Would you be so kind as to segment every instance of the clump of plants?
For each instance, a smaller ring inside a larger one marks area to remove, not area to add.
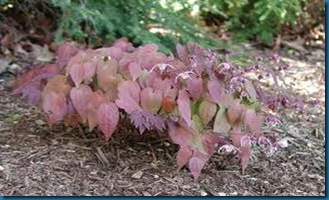
[[[14,84],[14,93],[23,95],[31,104],[40,106],[43,110],[50,126],[56,123],[64,123],[71,126],[81,124],[89,127],[89,131],[99,128],[105,140],[109,140],[120,122],[120,113],[129,118],[142,135],[148,130],[154,129],[169,134],[172,141],[180,147],[176,157],[178,170],[187,165],[194,178],[198,178],[203,167],[214,153],[222,150],[234,154],[240,158],[242,171],[246,169],[254,146],[261,146],[265,153],[269,155],[273,154],[278,148],[287,146],[287,142],[270,129],[280,121],[264,111],[290,105],[288,96],[280,95],[275,97],[268,96],[262,89],[261,80],[272,76],[277,83],[280,79],[280,71],[286,67],[277,55],[271,56],[266,62],[268,66],[263,65],[264,60],[258,60],[255,65],[242,69],[229,61],[226,56],[219,55],[212,51],[191,43],[185,46],[177,45],[177,56],[163,54],[158,51],[158,47],[154,44],[149,44],[135,48],[126,39],[122,38],[113,43],[111,47],[92,49],[80,49],[70,44],[63,44],[58,48],[56,61],[42,66],[26,67],[17,78]]]

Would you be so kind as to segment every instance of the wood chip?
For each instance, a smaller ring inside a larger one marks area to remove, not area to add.
[[[131,177],[135,179],[140,179],[142,177],[143,173],[142,171],[138,171],[131,176]]]

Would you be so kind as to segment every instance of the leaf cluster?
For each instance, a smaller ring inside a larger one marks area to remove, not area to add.
[[[265,127],[266,119],[260,108],[266,108],[268,100],[260,88],[259,81],[252,80],[248,75],[251,71],[256,72],[259,67],[241,69],[237,66],[227,61],[221,61],[220,55],[192,43],[183,46],[178,44],[176,47],[178,56],[167,55],[158,51],[158,46],[154,44],[148,44],[135,48],[125,37],[114,42],[113,46],[94,49],[80,49],[68,43],[60,46],[57,51],[57,60],[53,63],[26,68],[16,80],[14,86],[14,93],[24,95],[31,104],[39,105],[43,109],[49,125],[61,122],[67,125],[74,126],[80,124],[88,126],[90,131],[96,128],[102,132],[104,139],[109,140],[119,124],[121,113],[129,117],[131,121],[142,134],[147,130],[153,129],[168,133],[173,142],[180,146],[176,157],[178,169],[187,165],[196,180],[199,176],[203,167],[213,154],[222,149],[234,154],[241,159],[242,172],[245,170],[252,153],[252,145],[261,144],[273,153],[279,146],[277,138],[273,136],[272,132]],[[278,72],[271,68],[263,71],[276,77]],[[271,139],[265,138],[269,133]]]

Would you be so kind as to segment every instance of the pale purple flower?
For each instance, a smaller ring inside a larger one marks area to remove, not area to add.
[[[191,76],[192,75],[197,75],[195,72],[191,71],[188,71],[180,73],[176,76],[175,81],[176,83],[178,79],[178,78],[182,78],[184,80],[188,79],[192,79]]]
[[[285,148],[289,146],[288,139],[289,138],[285,138],[283,139],[282,139],[276,142],[276,145],[282,148]]]
[[[151,72],[157,68],[159,69],[161,73],[167,69],[167,68],[176,69],[176,68],[169,64],[164,63],[160,63],[158,64],[157,64],[153,67],[152,68],[150,71]]]
[[[283,124],[282,123],[277,117],[273,116],[268,116],[267,118],[266,116],[265,123],[269,124],[273,126],[275,126],[279,124]]]
[[[240,145],[243,146],[252,146],[252,141],[250,137],[251,136],[242,136],[242,138],[240,140]]]
[[[280,55],[277,53],[273,53],[270,58],[272,60],[276,63],[279,63],[281,59]]]
[[[222,146],[218,149],[218,153],[219,153],[223,150],[225,150],[225,152],[235,154],[237,152],[237,148],[234,146],[230,144],[226,144]]]

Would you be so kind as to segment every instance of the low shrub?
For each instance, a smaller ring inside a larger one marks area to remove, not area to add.
[[[168,133],[173,142],[181,147],[176,155],[178,170],[187,165],[196,180],[199,176],[203,167],[213,154],[219,151],[224,151],[234,154],[240,158],[243,172],[246,168],[252,153],[252,146],[261,146],[264,152],[270,156],[280,147],[286,147],[288,142],[272,130],[273,126],[281,121],[264,111],[295,105],[286,94],[272,96],[268,96],[262,88],[261,80],[273,77],[276,83],[280,81],[280,72],[287,67],[276,53],[267,58],[258,59],[255,65],[241,69],[227,59],[227,55],[222,56],[190,42],[186,46],[176,45],[177,56],[166,55],[158,51],[158,47],[154,44],[147,44],[136,48],[124,38],[120,38],[110,47],[94,49],[80,49],[70,44],[62,44],[57,51],[57,61],[40,66],[30,66],[25,68],[17,78],[14,84],[14,94],[22,94],[31,104],[40,106],[43,110],[50,126],[61,122],[71,126],[82,124],[88,126],[90,131],[99,128],[105,140],[109,140],[119,124],[121,113],[129,118],[142,135],[146,131],[152,129]],[[277,83],[277,92],[281,91]]]

